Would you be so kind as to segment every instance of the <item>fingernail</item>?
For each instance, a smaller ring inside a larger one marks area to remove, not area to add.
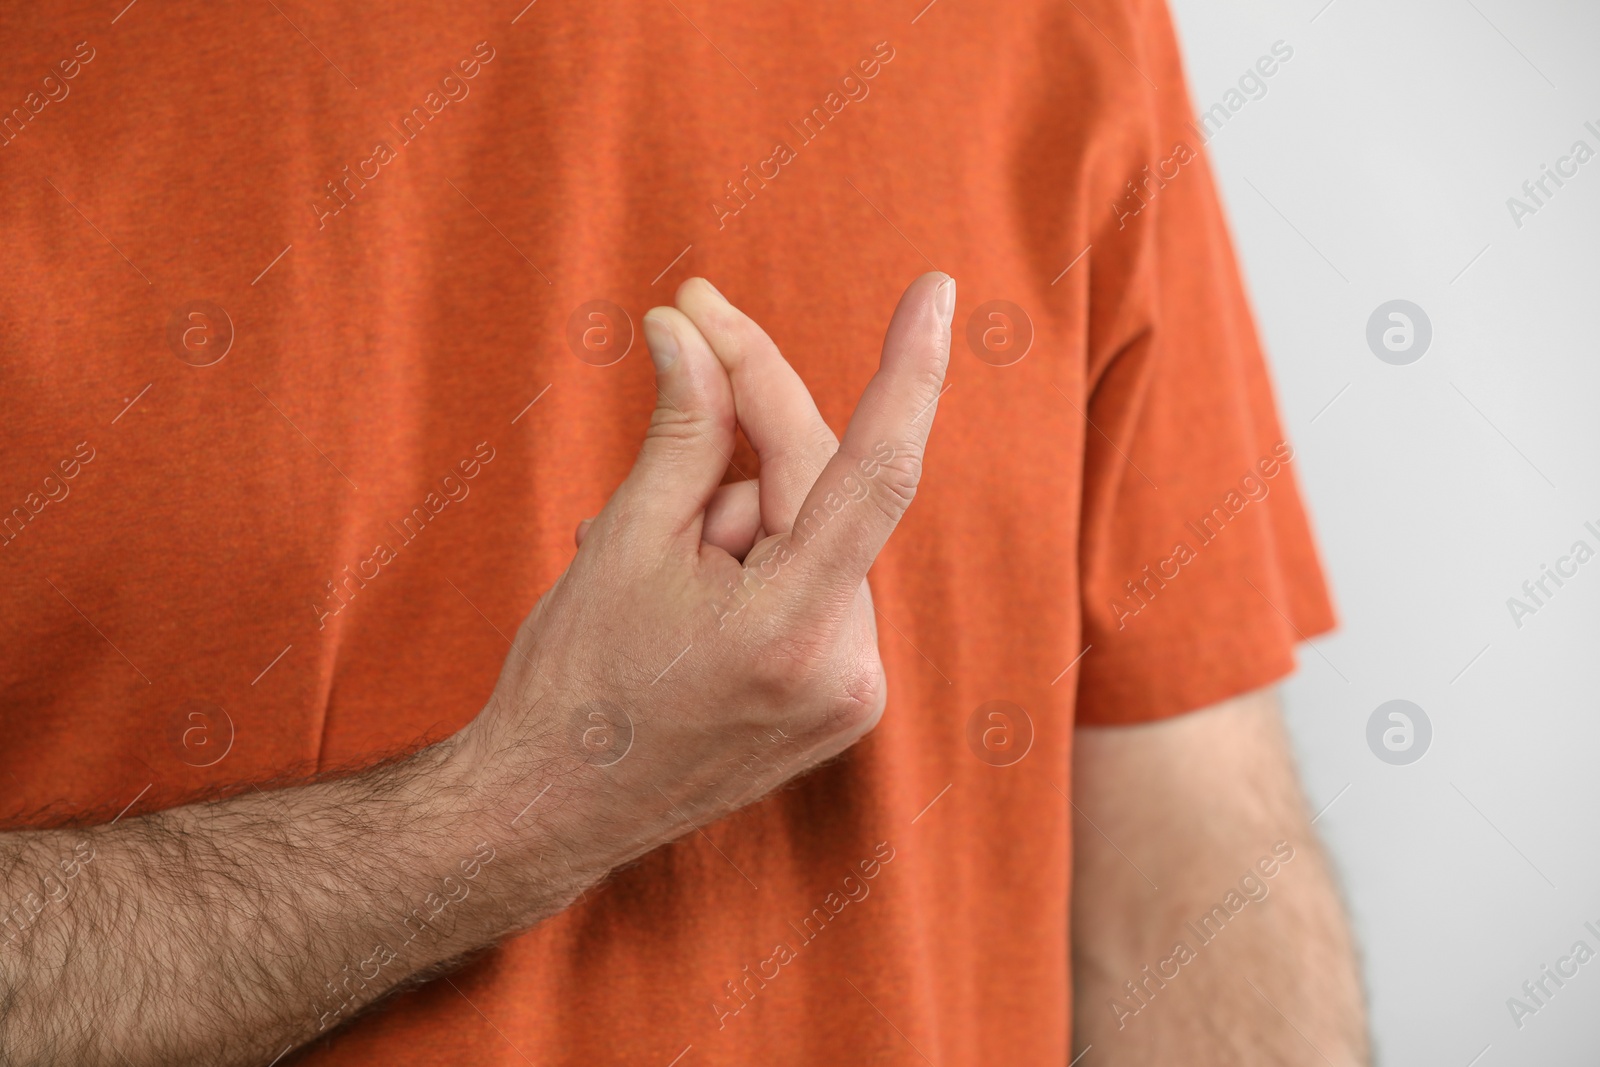
[[[728,303],[727,299],[709,280],[702,278],[701,280],[712,294],[724,303]]]
[[[670,368],[677,359],[679,351],[675,336],[670,326],[647,313],[643,320],[643,326],[647,344],[653,362],[658,372],[663,372]]]
[[[948,277],[937,287],[934,299],[934,305],[937,315],[948,325],[952,319],[956,296],[956,286],[953,278]]]

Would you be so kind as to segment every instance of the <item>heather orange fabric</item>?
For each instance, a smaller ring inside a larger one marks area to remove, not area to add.
[[[1332,622],[1247,304],[1188,102],[1167,11],[1157,0],[903,4],[621,0],[614,4],[402,0],[369,9],[281,0],[276,4],[34,4],[5,11],[0,159],[3,347],[0,778],[10,825],[179,804],[211,788],[367,761],[461,727],[486,701],[514,628],[570,558],[573,525],[596,512],[629,466],[655,398],[638,316],[702,273],[770,330],[839,430],[867,380],[900,289],[932,265],[959,279],[956,342],[921,495],[871,575],[892,696],[881,727],[855,750],[774,797],[649,856],[538,929],[335,1033],[305,1055],[311,1064],[1064,1064],[1069,1057],[1069,757],[1073,723],[1134,723],[1200,708],[1290,671],[1294,641]],[[990,701],[1010,701],[1012,734],[986,733]]]

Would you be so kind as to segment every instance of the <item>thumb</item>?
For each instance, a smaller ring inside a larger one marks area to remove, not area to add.
[[[635,464],[605,510],[621,504],[631,519],[640,519],[668,539],[692,532],[697,546],[703,514],[728,467],[734,442],[735,418],[731,386],[725,370],[697,328],[685,315],[671,307],[655,307],[643,317],[643,331],[656,372],[657,403]]]

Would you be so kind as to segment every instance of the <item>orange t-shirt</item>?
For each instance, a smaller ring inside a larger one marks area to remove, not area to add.
[[[330,1035],[305,1057],[314,1064],[1065,1064],[1069,1047],[1070,750],[1074,723],[1137,723],[1202,707],[1283,676],[1296,640],[1332,622],[1248,308],[1161,0],[903,4],[624,0],[610,4],[403,0],[370,10],[279,0],[274,4],[33,4],[9,10],[0,98],[0,313],[6,417],[0,422],[1,782],[10,823],[177,805],[219,786],[360,763],[460,728],[487,700],[514,628],[570,560],[573,525],[597,511],[629,467],[656,397],[638,317],[692,273],[705,275],[770,331],[840,431],[876,364],[883,331],[903,285],[932,266],[959,280],[955,349],[918,499],[871,574],[891,695],[881,727],[845,756],[774,795],[621,871],[561,916]]]

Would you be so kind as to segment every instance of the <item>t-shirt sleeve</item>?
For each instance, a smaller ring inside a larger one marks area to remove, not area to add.
[[[1268,684],[1293,670],[1295,644],[1332,628],[1335,621],[1297,484],[1295,451],[1282,432],[1268,373],[1201,138],[1190,124],[1192,112],[1169,13],[1163,0],[1152,0],[1140,22],[1133,58],[1147,77],[1145,114],[1134,114],[1104,164],[1118,172],[1101,184],[1123,191],[1093,225],[1086,449],[1080,555],[1084,641],[1089,647],[1080,664],[1077,722],[1083,725],[1134,724],[1196,710]]]

